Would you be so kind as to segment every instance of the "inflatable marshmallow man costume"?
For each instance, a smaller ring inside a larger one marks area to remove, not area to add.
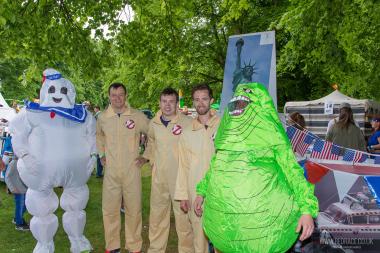
[[[71,253],[88,252],[92,250],[90,242],[84,237],[83,232],[86,220],[85,208],[89,197],[89,191],[86,183],[90,176],[95,162],[96,144],[95,136],[96,132],[95,119],[82,105],[75,105],[75,88],[71,82],[63,78],[60,73],[53,69],[46,69],[43,73],[43,82],[40,94],[40,104],[27,102],[25,108],[10,123],[10,129],[14,151],[18,157],[18,168],[20,176],[28,188],[26,195],[26,206],[28,211],[33,217],[30,223],[31,232],[38,242],[34,249],[33,253],[54,253],[54,244],[53,239],[58,227],[58,220],[54,213],[58,207],[59,201],[57,196],[53,190],[54,187],[63,186],[63,192],[60,199],[60,205],[65,212],[63,216],[63,227],[69,238],[71,245]]]

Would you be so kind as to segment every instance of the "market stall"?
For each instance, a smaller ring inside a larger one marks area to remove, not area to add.
[[[328,122],[332,119],[338,116],[340,103],[349,103],[353,111],[354,118],[365,135],[368,136],[371,134],[371,128],[370,121],[372,117],[380,115],[380,103],[373,100],[365,99],[357,99],[349,97],[337,90],[328,95],[319,99],[310,101],[301,101],[287,102],[284,107],[284,112],[287,119],[289,114],[296,111],[300,113],[304,116],[308,130],[322,138],[325,138]]]

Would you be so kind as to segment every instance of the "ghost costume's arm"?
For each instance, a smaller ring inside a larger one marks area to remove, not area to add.
[[[309,214],[315,218],[318,214],[318,201],[314,194],[314,186],[306,181],[303,170],[296,161],[295,157],[292,151],[290,143],[286,144],[288,145],[277,146],[276,158],[277,162],[281,168],[290,186],[293,190],[295,199],[299,207],[302,214]]]
[[[100,115],[97,121],[96,122],[96,144],[99,156],[102,157],[105,155],[105,135],[102,126],[102,116],[104,115]]]
[[[25,109],[22,109],[10,123],[9,125],[9,129],[12,137],[12,144],[14,152],[15,153],[17,157],[22,158],[27,155],[29,154],[28,146],[29,148],[28,139],[32,129],[31,125],[27,119],[27,114]]]
[[[91,113],[89,113],[87,114],[86,127],[86,132],[87,138],[90,148],[90,154],[95,154],[97,153],[96,142],[96,121],[94,117]]]

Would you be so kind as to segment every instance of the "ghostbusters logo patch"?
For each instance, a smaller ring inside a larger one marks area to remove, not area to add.
[[[172,133],[175,135],[180,135],[182,132],[182,127],[179,125],[174,125],[172,129]]]
[[[131,120],[127,120],[125,124],[125,126],[129,129],[133,129],[135,126],[135,122],[134,121],[130,119]]]

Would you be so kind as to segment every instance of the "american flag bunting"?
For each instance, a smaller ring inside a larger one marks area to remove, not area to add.
[[[337,160],[339,156],[339,151],[337,154],[333,154],[332,151],[333,146],[337,146],[330,142],[319,139],[317,139],[315,143],[311,154],[311,158],[320,159],[332,159]],[[336,152],[335,149],[337,148],[334,148],[334,152]]]
[[[289,139],[290,139],[293,150],[302,156],[305,154],[308,148],[314,140],[315,138],[311,133],[305,130],[304,131],[300,130],[293,126],[288,126],[287,129],[287,134]]]
[[[349,161],[349,162],[353,161],[355,163],[363,163],[368,157],[368,155],[364,153],[359,151],[351,150],[347,149],[344,154],[343,156],[343,160],[345,161]]]

